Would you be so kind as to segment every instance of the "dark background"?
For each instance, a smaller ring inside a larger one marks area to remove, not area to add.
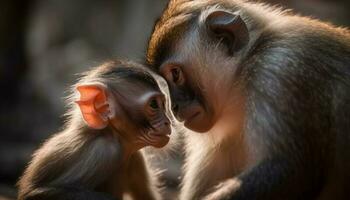
[[[34,0],[30,1],[16,0],[0,0],[0,7],[0,131],[0,200],[10,197],[14,198],[16,193],[14,185],[20,176],[34,149],[50,135],[58,131],[63,121],[62,115],[65,110],[63,97],[67,95],[65,91],[75,80],[77,74],[108,59],[119,58],[127,58],[142,62],[147,44],[154,22],[166,4],[167,0]],[[327,21],[342,26],[350,27],[350,0],[270,0],[271,3],[282,5],[287,8],[293,8],[298,13]],[[179,179],[180,162],[175,158],[165,159],[164,163],[167,168],[166,179],[171,186],[175,186]]]

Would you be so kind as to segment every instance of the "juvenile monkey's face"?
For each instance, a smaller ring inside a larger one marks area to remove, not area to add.
[[[170,121],[166,114],[165,103],[165,96],[161,91],[155,78],[148,70],[139,64],[128,62],[120,62],[116,61],[101,65],[89,74],[91,77],[86,77],[89,81],[84,80],[78,85],[76,89],[79,94],[77,103],[81,112],[83,119],[89,128],[101,130],[107,127],[113,129],[116,137],[129,148],[133,150],[138,150],[146,146],[163,147],[169,142],[169,136],[171,132],[171,126]]]
[[[170,121],[166,115],[165,104],[165,97],[158,88],[154,88],[147,86],[142,83],[135,85],[135,82],[130,84],[125,91],[123,91],[125,99],[121,102],[121,106],[123,109],[123,119],[117,119],[116,127],[123,132],[123,136],[132,144],[134,144],[139,147],[152,146],[159,148],[164,147],[169,141],[169,136],[171,133],[171,126]]]
[[[151,92],[146,94],[141,98],[143,102],[143,112],[145,119],[149,122],[148,124],[152,127],[148,127],[145,129],[141,129],[139,137],[141,141],[143,141],[149,145],[159,148],[164,147],[169,141],[169,136],[171,133],[170,121],[165,113],[165,96],[159,91]]]

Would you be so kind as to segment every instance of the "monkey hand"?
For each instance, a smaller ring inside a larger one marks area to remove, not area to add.
[[[232,178],[222,182],[216,186],[215,186],[214,190],[203,198],[203,200],[223,200],[227,199],[232,196],[233,193],[238,190],[241,184],[241,182],[240,180],[236,178]]]

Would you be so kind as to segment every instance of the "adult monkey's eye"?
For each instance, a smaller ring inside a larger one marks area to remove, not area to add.
[[[181,74],[181,70],[177,67],[176,67],[172,69],[171,68],[172,79],[174,83],[178,83],[180,79]]]
[[[149,104],[150,107],[155,110],[159,108],[159,107],[158,103],[156,99],[152,99]]]

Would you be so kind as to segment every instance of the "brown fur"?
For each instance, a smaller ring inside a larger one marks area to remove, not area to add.
[[[49,139],[33,154],[33,158],[18,183],[19,189],[18,200],[31,199],[112,199],[120,199],[127,193],[134,199],[160,199],[160,197],[157,180],[157,173],[150,166],[142,151],[134,152],[128,159],[124,155],[126,151],[125,146],[135,145],[133,144],[122,144],[121,136],[110,126],[101,130],[93,130],[87,127],[81,116],[80,111],[73,102],[77,99],[74,91],[68,101],[71,107],[67,117],[67,122],[64,130]],[[87,73],[76,85],[84,84],[90,82],[109,83],[102,75],[110,72],[121,66],[131,66],[131,69],[143,71],[143,73],[148,73],[146,68],[131,62],[116,61],[107,63]],[[156,91],[160,88],[154,88]]]
[[[188,132],[185,139],[186,158],[182,188],[180,196],[181,200],[200,199],[207,195],[207,199],[296,199],[304,193],[303,198],[322,199],[347,199],[347,191],[350,187],[350,174],[345,166],[349,167],[350,153],[346,148],[350,141],[348,121],[349,117],[349,92],[350,33],[347,29],[338,27],[312,19],[295,15],[291,12],[264,4],[238,0],[175,0],[170,2],[162,16],[157,22],[149,42],[147,61],[156,72],[168,62],[186,66],[194,71],[187,73],[187,81],[196,82],[191,85],[199,84],[198,88],[205,88],[205,95],[220,102],[226,98],[229,103],[221,106],[227,113],[220,111],[216,118],[216,122],[211,130],[203,134]],[[222,54],[221,49],[200,37],[204,19],[210,10],[223,10],[239,14],[246,24],[249,31],[250,40],[246,48],[236,54],[232,58]],[[274,155],[282,155],[288,164],[272,161],[267,169],[258,171],[261,163],[275,159]],[[260,78],[260,72],[266,72],[271,78],[262,77],[267,82],[260,82],[254,79]],[[237,96],[243,99],[236,107]],[[268,54],[263,54],[271,49],[275,50]],[[231,90],[232,85],[240,90]],[[249,176],[257,168],[257,173]],[[245,183],[245,177],[251,182]]]

